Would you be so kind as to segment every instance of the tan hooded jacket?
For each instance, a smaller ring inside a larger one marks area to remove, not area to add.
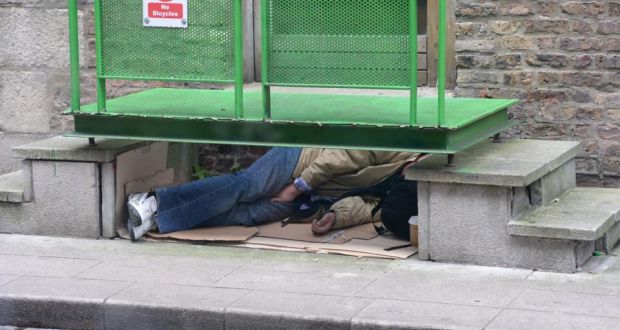
[[[294,178],[300,177],[313,188],[314,192],[322,196],[337,197],[348,191],[358,188],[365,188],[373,185],[395,172],[407,162],[412,162],[418,158],[418,154],[402,152],[329,149],[320,149],[304,148],[293,174]],[[369,222],[371,221],[371,211],[377,204],[377,199],[362,197],[350,197],[339,201],[330,207],[336,216],[336,222],[333,228],[341,228]],[[380,216],[374,220],[380,220]]]

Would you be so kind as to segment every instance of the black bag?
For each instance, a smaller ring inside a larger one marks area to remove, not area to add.
[[[337,199],[340,200],[348,197],[359,196],[370,196],[380,198],[378,205],[372,211],[373,225],[376,214],[381,210],[381,218],[383,225],[380,227],[375,224],[375,229],[379,234],[383,234],[388,230],[395,234],[397,237],[408,240],[410,239],[410,230],[409,219],[413,216],[418,215],[417,182],[405,180],[402,172],[406,164],[394,173],[380,182],[368,188],[357,189],[344,194]]]
[[[372,214],[373,220],[377,212],[381,211],[381,218],[384,228],[375,225],[375,229],[381,234],[385,232],[386,228],[400,238],[410,240],[410,228],[409,221],[412,216],[418,215],[417,186],[417,182],[413,181],[405,181],[403,178],[403,181],[394,185],[389,189],[384,197],[382,197],[378,205],[373,209]]]

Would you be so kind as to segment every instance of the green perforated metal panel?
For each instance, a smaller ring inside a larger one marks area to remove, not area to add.
[[[268,0],[267,20],[268,24],[268,49],[267,53],[268,69],[268,83],[273,84],[382,87],[404,88],[410,86],[409,25],[409,0]]]
[[[100,6],[101,78],[202,80],[200,81],[230,81],[234,80],[233,21],[233,0],[188,0],[188,28],[171,28],[143,27],[142,0],[102,0],[98,2]]]

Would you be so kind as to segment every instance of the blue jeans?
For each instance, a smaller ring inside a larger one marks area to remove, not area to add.
[[[238,173],[206,178],[176,187],[156,189],[158,210],[156,219],[160,233],[166,233],[199,227],[240,225],[251,226],[284,219],[291,215],[294,209],[293,205],[288,203],[273,203],[269,200],[290,183],[293,172],[299,160],[302,148],[273,148],[247,169]]]

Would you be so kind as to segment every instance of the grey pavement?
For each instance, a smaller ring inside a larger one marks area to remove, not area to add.
[[[0,330],[26,327],[65,329],[375,329],[620,329],[620,259],[617,255],[597,257],[578,274],[564,274],[526,270],[428,262],[415,259],[393,261],[318,254],[270,251],[218,246],[209,246],[154,242],[131,243],[124,240],[93,240],[0,234]]]

